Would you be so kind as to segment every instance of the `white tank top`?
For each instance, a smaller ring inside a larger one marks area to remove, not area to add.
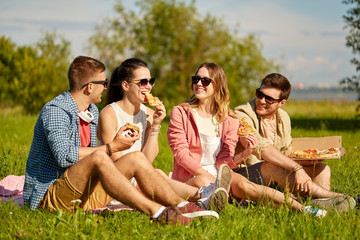
[[[145,138],[145,131],[147,127],[147,120],[146,107],[144,104],[140,104],[140,111],[135,115],[130,115],[122,110],[120,106],[115,102],[114,102],[109,105],[113,108],[117,119],[117,128],[116,132],[118,132],[121,127],[123,126],[128,122],[137,125],[140,129],[141,135],[139,140],[135,142],[131,148],[123,151],[121,152],[124,154],[131,152],[137,151],[141,151]]]
[[[218,129],[218,125],[214,118],[204,118],[199,115],[194,108],[194,114],[197,126],[199,131],[201,143],[202,151],[202,157],[200,163],[203,169],[207,171],[215,177],[217,176],[216,161],[218,155],[220,151],[221,144],[221,140],[217,133]]]

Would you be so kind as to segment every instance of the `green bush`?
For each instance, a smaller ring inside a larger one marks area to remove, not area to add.
[[[43,37],[37,42],[36,46],[16,46],[10,39],[3,36],[0,39],[0,96],[1,102],[10,104],[23,106],[23,109],[28,113],[38,113],[45,103],[68,88],[67,77],[67,71],[69,64],[68,57],[70,53],[70,43],[55,33],[45,33]]]

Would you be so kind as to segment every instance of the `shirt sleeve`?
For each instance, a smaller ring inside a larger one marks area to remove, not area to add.
[[[243,110],[238,108],[236,109],[235,110],[236,116],[240,119],[244,118],[249,125],[251,125],[252,128],[256,130],[256,132],[255,134],[258,140],[259,140],[259,144],[255,149],[253,153],[258,159],[262,159],[261,154],[262,149],[272,144],[269,140],[263,137],[259,134],[259,127],[258,118],[256,117],[250,117],[246,112],[242,111]]]
[[[229,118],[227,122],[224,122],[223,126],[222,139],[222,143],[220,152],[218,156],[216,164],[217,168],[219,168],[221,164],[227,164],[232,169],[236,167],[238,167],[237,166],[233,160],[235,152],[235,148],[239,138],[237,133],[239,126],[239,120],[228,117]]]
[[[52,153],[58,165],[63,168],[67,168],[73,165],[78,161],[79,157],[79,153],[78,148],[81,146],[77,146],[75,142],[78,136],[78,130],[76,124],[71,124],[71,116],[64,110],[56,106],[49,106],[44,109],[42,114],[44,133]]]
[[[190,120],[183,116],[184,112],[179,109],[182,107],[177,106],[173,108],[171,113],[169,125],[167,134],[168,138],[169,145],[172,150],[174,157],[174,161],[183,168],[191,174],[194,175],[197,170],[201,167],[200,162],[193,158],[190,153],[190,146],[187,134],[185,130],[185,124],[191,125],[183,121]],[[197,147],[191,150],[193,155],[197,153],[201,156],[201,144],[199,139]],[[193,131],[193,129],[189,129],[188,131]]]

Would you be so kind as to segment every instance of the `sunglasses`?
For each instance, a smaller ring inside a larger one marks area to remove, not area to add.
[[[136,84],[140,83],[140,87],[143,88],[145,88],[149,83],[152,86],[154,86],[155,82],[155,78],[153,78],[147,79],[146,78],[137,80],[132,80],[126,81],[130,83],[134,83]]]
[[[98,81],[92,81],[85,84],[80,87],[83,88],[90,84],[90,83],[97,84],[101,84],[105,87],[103,88],[107,88],[108,84],[108,79],[104,79],[106,80]]]
[[[276,102],[279,102],[283,99],[275,99],[263,93],[260,89],[259,87],[257,90],[256,88],[256,96],[258,99],[262,99],[265,98],[265,102],[268,104],[272,104]]]
[[[197,84],[201,79],[201,84],[204,86],[208,86],[213,80],[209,78],[205,77],[196,76],[192,76],[192,84]]]

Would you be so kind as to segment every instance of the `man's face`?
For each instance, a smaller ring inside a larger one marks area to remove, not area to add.
[[[262,85],[258,91],[257,96],[255,101],[255,105],[256,113],[260,116],[264,117],[265,118],[273,118],[275,115],[278,109],[283,106],[286,102],[286,100],[279,100],[280,98],[281,90],[274,88],[269,87]],[[272,103],[268,103],[273,101],[271,100],[276,100]]]
[[[105,88],[104,84],[93,84],[94,91],[92,93],[93,99],[93,103],[100,103],[102,100],[102,93],[105,89]],[[94,80],[92,81],[101,81],[106,80],[106,77],[105,72],[101,72],[103,73],[99,73],[94,76]]]

